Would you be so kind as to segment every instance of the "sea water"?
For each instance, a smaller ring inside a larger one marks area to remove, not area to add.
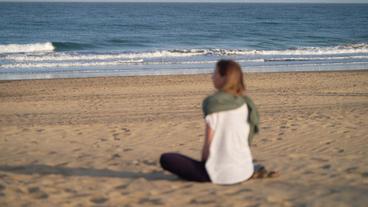
[[[234,59],[242,65],[244,72],[251,72],[357,70],[368,69],[368,4],[293,4],[219,3],[0,3],[0,79],[25,79],[71,77],[84,77],[122,75],[187,74],[212,72],[216,61],[220,59]]]

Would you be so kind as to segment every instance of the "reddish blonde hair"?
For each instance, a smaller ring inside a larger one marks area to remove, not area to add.
[[[226,92],[239,96],[241,95],[245,95],[246,88],[243,79],[243,73],[241,69],[241,66],[236,62],[232,60],[228,60],[222,59],[223,60],[219,60],[216,64],[216,69],[219,74],[221,77],[225,77],[225,82],[221,89]]]

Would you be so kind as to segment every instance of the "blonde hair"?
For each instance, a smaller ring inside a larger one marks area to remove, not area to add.
[[[222,59],[223,60],[219,60],[216,64],[216,69],[219,74],[221,77],[225,77],[225,82],[221,89],[222,90],[237,96],[244,95],[245,95],[246,88],[243,79],[243,73],[241,69],[241,66],[236,62],[232,60],[228,60]]]

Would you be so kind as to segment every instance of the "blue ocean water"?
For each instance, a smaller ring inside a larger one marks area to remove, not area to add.
[[[68,77],[83,77],[115,75],[178,74],[211,72],[217,60],[223,58],[234,59],[241,63],[244,71],[276,71],[368,69],[368,4],[273,4],[227,3],[0,3],[0,79],[22,79]]]

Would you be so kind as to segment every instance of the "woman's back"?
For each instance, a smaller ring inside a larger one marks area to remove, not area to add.
[[[205,119],[207,123],[213,131],[213,138],[210,146],[209,155],[205,165],[212,182],[219,184],[231,184],[243,181],[251,177],[254,170],[251,153],[249,148],[248,141],[249,131],[250,129],[248,121],[248,108],[246,104],[244,104],[239,108],[213,113],[206,116]]]
[[[206,122],[205,129],[205,138],[203,144],[200,161],[191,158],[179,153],[171,152],[162,154],[160,158],[160,162],[163,168],[187,180],[203,182],[210,181],[217,184],[232,184],[247,180],[253,175],[254,169],[252,157],[249,146],[251,139],[255,133],[258,133],[258,126],[259,120],[258,113],[254,104],[250,97],[246,95],[245,85],[243,79],[243,74],[240,65],[234,61],[230,60],[221,60],[216,63],[215,71],[212,75],[212,79],[216,92],[206,97],[202,102],[202,108],[203,116]]]

